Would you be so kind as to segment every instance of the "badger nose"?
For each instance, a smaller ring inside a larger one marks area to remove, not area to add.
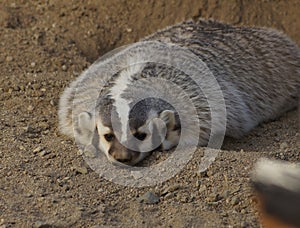
[[[129,163],[131,160],[132,159],[122,158],[115,158],[118,162],[125,163]]]
[[[121,151],[120,152],[114,151],[115,152],[110,152],[110,155],[117,161],[123,163],[129,163],[132,159],[132,157],[130,153]]]

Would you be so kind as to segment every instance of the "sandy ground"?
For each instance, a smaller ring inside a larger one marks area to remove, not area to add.
[[[300,40],[299,1],[262,0],[208,0],[116,1],[48,1],[0,0],[0,7],[0,127],[1,133],[0,150],[0,227],[109,227],[113,226],[124,227],[259,227],[258,213],[255,207],[256,201],[251,190],[249,174],[255,161],[261,157],[277,158],[292,161],[300,161],[299,133],[297,129],[297,114],[294,110],[273,122],[261,125],[242,140],[226,140],[221,154],[205,174],[198,174],[198,162],[203,150],[198,150],[190,163],[178,174],[169,180],[154,187],[134,188],[117,185],[104,179],[87,167],[74,142],[59,133],[57,127],[57,103],[62,90],[98,57],[119,46],[133,42],[161,28],[189,18],[210,17],[239,25],[252,25],[272,27],[285,32],[299,44]],[[159,197],[159,202],[152,204],[141,202],[140,197],[150,191]]]

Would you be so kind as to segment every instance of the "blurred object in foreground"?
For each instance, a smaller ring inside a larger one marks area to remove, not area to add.
[[[298,99],[298,128],[300,131],[300,96]],[[297,94],[300,94],[300,90],[299,88],[299,93]]]
[[[256,165],[252,177],[252,182],[259,201],[259,208],[263,227],[270,228],[300,228],[300,165],[282,161],[277,161],[265,159],[260,159]]]

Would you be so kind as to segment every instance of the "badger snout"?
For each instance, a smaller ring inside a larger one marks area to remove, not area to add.
[[[110,149],[109,151],[109,155],[115,160],[122,163],[130,165],[133,165],[134,161],[140,156],[140,152],[137,152],[126,149],[116,150]]]
[[[113,143],[112,142],[108,151],[108,157],[109,155],[111,161],[113,162],[115,161],[128,165],[134,165],[138,163],[140,161],[146,156],[148,155],[148,153],[142,152],[139,151],[138,146],[139,145],[132,145],[131,143],[131,147],[130,149],[126,147],[126,144],[124,145],[117,140],[116,139]],[[133,149],[136,148],[136,150]]]

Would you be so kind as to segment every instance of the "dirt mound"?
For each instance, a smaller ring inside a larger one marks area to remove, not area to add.
[[[0,227],[40,227],[44,225],[65,226],[81,226],[160,227],[202,227],[258,227],[257,213],[252,206],[254,202],[249,184],[249,172],[258,158],[264,156],[299,162],[299,133],[297,133],[297,116],[295,111],[287,114],[277,121],[260,126],[249,135],[241,140],[227,140],[224,146],[225,150],[204,176],[197,173],[197,160],[201,153],[201,149],[195,153],[195,157],[183,171],[168,181],[155,187],[143,188],[133,188],[120,186],[106,180],[88,168],[79,154],[74,142],[60,135],[57,129],[57,103],[62,90],[99,56],[119,46],[133,42],[157,30],[185,19],[203,17],[212,18],[239,25],[253,25],[273,27],[285,32],[299,44],[300,42],[299,1],[260,0],[248,1],[233,0],[229,1],[214,0],[144,1],[94,0],[84,1],[11,1],[5,0],[0,3],[0,88],[1,118],[0,127],[2,134],[0,145]],[[152,192],[159,196],[159,204],[147,204],[138,200],[146,192]]]

